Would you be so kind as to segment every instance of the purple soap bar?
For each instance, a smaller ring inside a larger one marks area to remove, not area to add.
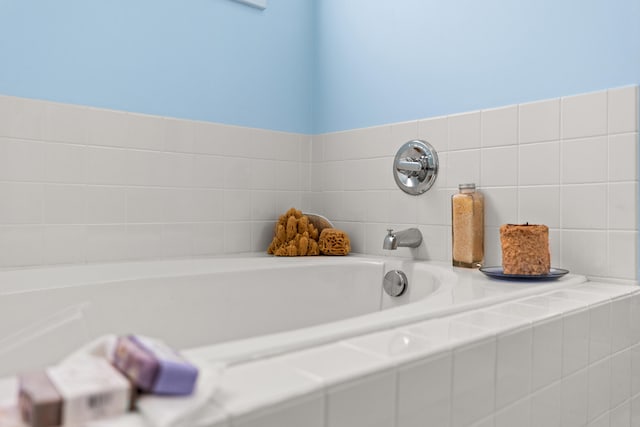
[[[114,361],[114,365],[143,391],[156,394],[175,395],[187,395],[193,393],[198,374],[197,368],[187,361],[176,352],[161,342],[145,337],[132,335],[118,338]]]

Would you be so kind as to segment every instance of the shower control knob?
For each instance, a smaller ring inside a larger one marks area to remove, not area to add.
[[[408,281],[405,273],[399,270],[393,270],[386,273],[384,278],[383,285],[383,289],[389,296],[394,297],[398,297],[404,293],[408,285]]]

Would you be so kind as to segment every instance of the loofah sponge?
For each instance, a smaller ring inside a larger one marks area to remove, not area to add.
[[[275,228],[275,234],[270,245],[266,252],[278,256],[311,256],[320,254],[317,240],[319,232],[316,228],[302,212],[292,207],[284,214],[280,216]]]
[[[330,228],[326,228],[321,231],[319,242],[319,248],[321,253],[325,255],[346,255],[351,251],[349,238],[346,232],[336,229]]]

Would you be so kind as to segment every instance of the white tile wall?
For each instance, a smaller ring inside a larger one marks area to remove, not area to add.
[[[249,251],[264,251],[268,244],[274,220],[292,205],[303,209],[310,183],[311,139],[304,135],[142,115],[4,96],[0,96],[0,234],[0,267],[211,255]]]
[[[501,263],[497,228],[504,223],[523,222],[546,223],[551,229],[552,265],[597,277],[637,279],[638,195],[638,88],[634,86],[486,110],[313,136],[167,118],[0,96],[0,233],[17,241],[17,246],[0,259],[0,267],[79,262],[208,255],[263,250],[269,242],[272,222],[291,205],[324,214],[351,234],[353,251],[382,255],[381,242],[385,229],[418,226],[428,238],[418,251],[399,250],[397,255],[445,261],[450,260],[450,198],[460,182],[476,182],[486,196],[485,265]],[[406,196],[395,186],[390,167],[398,146],[412,138],[425,138],[439,151],[440,174],[432,190],[419,197]],[[70,250],[61,252],[62,241],[68,242]]]
[[[504,223],[530,222],[547,224],[551,230],[552,265],[596,277],[612,277],[636,280],[638,276],[637,260],[638,204],[638,86],[630,86],[603,91],[498,108],[336,133],[313,136],[313,184],[311,194],[320,213],[336,217],[350,230],[362,223],[364,243],[354,245],[371,254],[382,254],[381,243],[385,229],[419,225],[422,230],[442,227],[442,233],[432,233],[422,249],[411,254],[420,258],[449,261],[450,195],[456,192],[458,183],[475,182],[486,197],[485,265],[501,264],[498,227]],[[440,172],[434,187],[423,195],[408,199],[393,183],[391,165],[397,149],[416,133],[437,148],[440,161]]]

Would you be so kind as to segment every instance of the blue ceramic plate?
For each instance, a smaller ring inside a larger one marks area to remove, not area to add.
[[[493,278],[505,280],[516,280],[539,281],[544,281],[555,280],[565,275],[570,272],[566,269],[554,268],[550,268],[549,274],[537,275],[506,274],[504,274],[502,266],[496,266],[494,267],[481,267],[480,271],[486,275]]]

